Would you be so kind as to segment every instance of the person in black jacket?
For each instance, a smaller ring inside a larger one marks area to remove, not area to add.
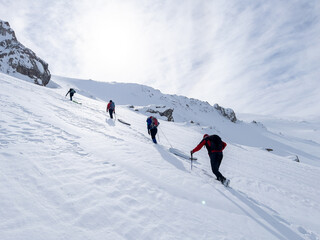
[[[66,97],[69,93],[70,95],[70,101],[72,101],[72,99],[73,95],[77,92],[72,88],[70,88],[66,95]]]

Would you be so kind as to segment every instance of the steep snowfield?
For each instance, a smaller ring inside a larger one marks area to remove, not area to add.
[[[317,152],[306,153],[300,149],[306,164],[294,162],[283,156],[290,150],[295,153],[299,149],[282,142],[284,138],[261,127],[242,122],[234,124],[212,112],[214,124],[198,125],[182,122],[168,122],[160,120],[159,145],[154,145],[146,131],[146,115],[129,109],[119,98],[127,99],[129,93],[121,96],[121,91],[112,96],[106,93],[104,100],[114,99],[117,104],[115,117],[131,122],[131,127],[109,119],[105,112],[106,103],[92,91],[82,95],[87,89],[78,88],[75,97],[82,105],[71,102],[64,96],[73,83],[59,78],[54,79],[61,88],[51,82],[51,88],[44,88],[0,73],[0,239],[22,239],[26,240],[47,239],[193,239],[320,239],[320,213],[319,198],[320,169],[316,166]],[[168,148],[172,146],[187,153],[198,144],[204,132],[212,133],[218,131],[228,143],[220,171],[231,179],[231,188],[225,188],[212,177],[208,157],[205,149],[195,154],[198,159],[190,170],[190,162],[169,153]],[[258,144],[265,144],[272,140],[278,155],[266,151]],[[194,109],[194,116],[205,114]],[[163,102],[154,103],[150,101],[145,104],[163,104]],[[137,99],[144,98],[138,92]],[[138,102],[131,104],[144,105]]]

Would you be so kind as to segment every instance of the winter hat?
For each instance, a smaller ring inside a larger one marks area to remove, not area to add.
[[[205,138],[209,136],[208,134],[204,134],[203,138]]]

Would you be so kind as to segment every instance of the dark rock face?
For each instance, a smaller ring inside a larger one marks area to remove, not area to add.
[[[167,120],[170,121],[174,122],[173,113],[173,109],[170,109],[170,108],[164,111],[165,112],[156,111],[152,109],[148,109],[147,112],[152,113],[157,113],[161,116],[163,116],[167,117]]]
[[[215,104],[214,107],[220,114],[228,119],[232,122],[236,122],[237,120],[235,113],[232,109],[228,108],[226,109],[222,107],[217,104]]]
[[[36,55],[33,51],[27,48],[18,41],[13,30],[10,27],[9,23],[4,21],[0,20],[0,71],[5,73],[19,78],[23,75],[23,79],[26,79],[32,81],[37,84],[45,86],[49,83],[51,76],[47,63],[38,57]]]
[[[168,109],[163,112],[159,114],[162,116],[166,116],[168,120],[169,121],[170,121],[174,122],[173,113],[173,109]]]
[[[296,162],[300,162],[300,160],[298,156],[297,155],[296,155],[289,156],[289,160],[290,158],[291,160]]]

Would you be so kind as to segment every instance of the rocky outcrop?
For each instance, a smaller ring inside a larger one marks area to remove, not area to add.
[[[251,123],[256,125],[257,126],[261,128],[266,129],[266,127],[260,122],[256,122],[258,121],[253,120]]]
[[[228,119],[232,122],[236,122],[237,120],[235,113],[232,109],[228,108],[226,108],[226,109],[222,107],[217,104],[215,104],[214,107],[220,114]]]
[[[288,156],[289,159],[296,162],[300,162],[300,160],[298,156],[296,155],[295,155]]]
[[[271,152],[274,150],[271,148],[265,148],[266,151]]]
[[[173,109],[169,109],[171,108],[168,109],[163,112],[157,111],[152,109],[148,109],[146,112],[152,113],[156,113],[160,115],[160,116],[164,116],[167,117],[167,120],[170,121],[174,122],[173,113]]]
[[[173,113],[173,109],[168,109],[163,112],[159,114],[162,116],[163,116],[167,117],[168,121],[170,121],[174,122]]]
[[[10,27],[9,23],[4,21],[0,20],[0,71],[13,76],[29,80],[37,84],[45,86],[49,83],[51,76],[47,63],[38,57],[36,55],[33,51],[27,48],[18,41],[15,35],[15,33]]]

